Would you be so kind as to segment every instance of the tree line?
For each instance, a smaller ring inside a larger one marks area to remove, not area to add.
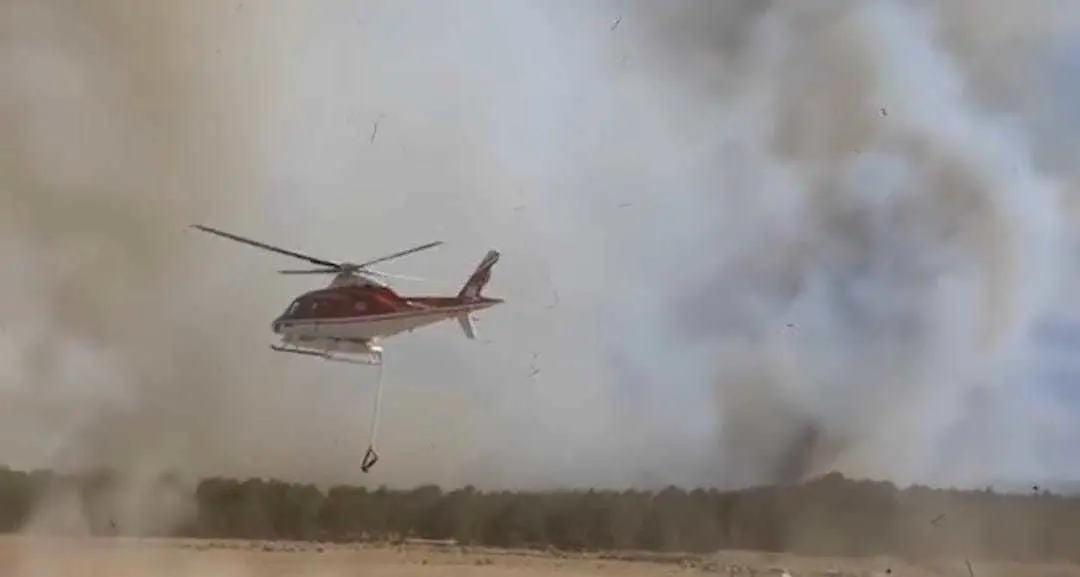
[[[969,554],[1021,561],[1080,561],[1080,498],[1041,491],[1020,494],[914,487],[899,489],[891,483],[848,479],[835,473],[804,484],[723,491],[713,489],[607,490],[530,492],[482,491],[469,487],[447,491],[431,485],[405,490],[338,486],[323,490],[315,486],[274,480],[209,478],[190,484],[173,475],[156,479],[155,490],[142,495],[141,507],[151,507],[179,494],[190,506],[183,519],[169,528],[169,535],[202,538],[280,539],[337,542],[414,538],[454,540],[462,545],[525,548],[551,548],[570,551],[627,550],[704,553],[725,549],[788,551],[812,555],[868,556],[873,555],[915,556]],[[69,475],[0,469],[0,531],[21,531],[48,497],[62,490],[75,494],[89,533],[105,535],[145,533],[148,529],[129,526],[119,514],[125,485],[108,473]]]

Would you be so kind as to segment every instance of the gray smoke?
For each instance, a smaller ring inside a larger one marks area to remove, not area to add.
[[[250,300],[230,291],[217,271],[224,263],[203,251],[197,254],[184,227],[191,221],[231,213],[253,195],[257,154],[253,94],[271,77],[260,58],[237,59],[221,55],[258,38],[242,26],[210,25],[234,15],[232,6],[175,7],[168,3],[111,1],[88,3],[11,1],[0,6],[0,201],[0,233],[6,273],[0,281],[0,315],[3,319],[2,425],[5,465],[80,471],[105,467],[119,471],[124,489],[115,517],[131,531],[154,531],[170,527],[176,518],[150,518],[138,505],[164,470],[198,474],[232,469],[238,453],[231,440],[243,431],[247,413],[265,411],[258,373],[238,373],[231,359],[245,355],[246,317],[238,316],[236,303]],[[257,456],[260,445],[247,442],[241,451]],[[72,512],[59,495],[51,509]]]
[[[1070,21],[1054,3],[1039,4],[1018,20],[997,19],[1019,4],[925,6],[906,2],[833,2],[802,7],[793,3],[690,3],[651,8],[652,60],[681,88],[668,116],[681,130],[705,123],[711,133],[700,142],[699,173],[683,183],[714,205],[715,228],[702,236],[710,276],[690,293],[674,294],[681,333],[713,343],[720,459],[714,477],[731,484],[793,480],[835,469],[846,473],[895,479],[976,482],[1000,475],[1048,475],[1052,462],[1031,463],[1026,454],[1054,440],[1049,430],[1009,427],[1013,450],[1001,451],[1003,430],[953,444],[955,426],[968,420],[975,395],[990,396],[999,407],[996,424],[1036,421],[1051,415],[1035,403],[1018,403],[1030,385],[1014,368],[1029,348],[1029,332],[1062,280],[1061,179],[1036,145],[1054,141],[1032,129],[1040,110],[1039,64],[1057,24]],[[977,464],[955,456],[971,450],[986,458]],[[941,447],[954,455],[943,465]]]
[[[967,419],[970,393],[983,384],[1008,408],[1003,367],[1026,350],[1026,329],[1046,302],[1059,244],[1057,176],[1047,162],[1054,138],[1035,129],[1047,114],[1043,51],[1069,20],[1054,3],[1024,7],[1024,18],[979,23],[984,5],[929,6],[898,2],[834,2],[810,9],[785,2],[613,2],[589,9],[518,3],[446,5],[408,13],[370,4],[333,3],[306,21],[314,42],[301,44],[282,116],[304,118],[285,134],[277,180],[318,191],[318,204],[282,192],[278,206],[303,228],[295,242],[328,253],[364,237],[391,248],[437,235],[452,242],[437,256],[417,257],[402,269],[455,280],[489,243],[505,250],[490,290],[511,298],[508,307],[485,314],[481,328],[492,342],[480,348],[459,340],[451,326],[412,336],[391,349],[392,399],[385,439],[416,460],[388,462],[384,478],[476,479],[483,484],[734,483],[775,480],[829,468],[905,479],[975,477],[1019,466],[1017,454],[1001,455],[980,470],[940,470],[930,449],[953,437],[952,425]],[[1030,420],[1047,414],[1029,407]],[[1019,5],[1000,2],[1003,14]]]
[[[1017,457],[1063,432],[1042,430],[961,470],[937,467],[935,446],[963,455],[989,445],[985,433],[951,447],[956,425],[993,432],[1001,419],[1036,421],[1047,416],[1046,404],[1007,385],[1028,349],[1027,330],[1060,282],[1053,274],[1062,240],[1058,185],[1070,141],[1050,118],[1043,51],[1071,20],[1055,3],[830,2],[813,8],[783,2],[611,2],[585,7],[516,2],[428,3],[420,10],[393,2],[207,4],[179,13],[162,3],[130,5],[119,0],[87,6],[9,2],[0,23],[0,115],[5,125],[2,170],[4,256],[14,273],[1,280],[6,434],[20,463],[122,464],[137,476],[162,468],[340,482],[524,485],[729,484],[789,479],[826,469],[904,479],[974,478],[1049,464]],[[389,346],[381,463],[369,478],[357,471],[367,432],[373,374],[269,353],[269,320],[314,280],[275,277],[287,260],[184,231],[188,222],[203,222],[329,258],[361,260],[434,238],[448,245],[386,269],[436,279],[434,285],[401,285],[404,292],[454,292],[487,247],[505,252],[488,291],[510,301],[480,317],[481,342],[466,341],[452,323],[404,337]],[[994,410],[971,416],[975,392]]]

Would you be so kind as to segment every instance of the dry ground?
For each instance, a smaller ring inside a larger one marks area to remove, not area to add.
[[[823,559],[729,551],[712,556],[665,556],[626,553],[618,556],[570,555],[440,547],[424,545],[391,546],[359,545],[340,546],[310,543],[125,539],[51,539],[28,537],[0,537],[0,575],[14,577],[126,577],[130,576],[221,577],[307,576],[314,577],[406,577],[417,576],[468,577],[614,576],[625,577],[672,575],[782,575],[785,568],[794,576],[882,576],[911,577],[956,575],[970,577],[962,559],[913,564],[891,559]],[[973,573],[979,577],[1080,576],[1080,566],[997,565],[975,562]]]

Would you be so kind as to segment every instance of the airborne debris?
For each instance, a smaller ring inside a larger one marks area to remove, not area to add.
[[[369,139],[370,143],[374,143],[378,132],[380,120],[383,118],[383,114],[379,114],[373,123],[373,127],[372,132]]]

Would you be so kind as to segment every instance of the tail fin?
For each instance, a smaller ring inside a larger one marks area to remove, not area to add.
[[[491,270],[499,259],[500,253],[495,250],[490,250],[484,257],[458,293],[458,298],[468,299],[470,300],[479,298],[483,289],[490,280]]]
[[[494,250],[490,250],[481,261],[458,293],[458,298],[469,300],[480,298],[482,290],[490,280],[491,270],[499,259],[500,253]],[[456,317],[466,337],[470,339],[476,339],[476,332],[469,312],[463,312]]]
[[[471,316],[467,313],[461,313],[456,317],[467,339],[475,340],[477,336]]]

